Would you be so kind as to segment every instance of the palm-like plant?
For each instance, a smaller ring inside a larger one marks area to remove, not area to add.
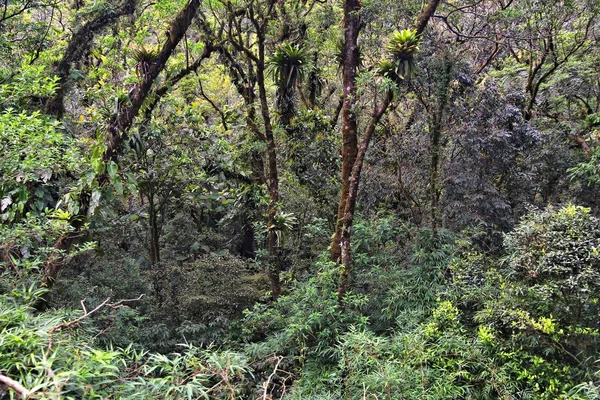
[[[280,210],[276,216],[273,224],[268,227],[267,231],[274,230],[277,238],[277,245],[280,246],[284,243],[286,234],[292,231],[297,224],[297,219],[293,213],[287,213]]]
[[[157,50],[147,49],[144,47],[142,47],[138,49],[135,49],[133,53],[133,57],[137,63],[143,62],[150,63],[154,61],[155,61],[158,56],[158,52]]]
[[[391,80],[394,82],[398,82],[404,78],[398,74],[398,69],[396,63],[386,59],[383,59],[377,64],[376,69],[378,75],[382,76]]]
[[[303,47],[287,43],[278,47],[272,57],[269,63],[270,70],[273,75],[273,79],[277,82],[281,82],[288,86],[294,83],[297,79],[302,77],[307,60],[307,53]]]
[[[395,60],[408,60],[412,58],[415,53],[419,50],[420,39],[416,30],[405,30],[394,32],[387,45],[386,48]]]
[[[419,50],[420,38],[416,30],[402,30],[393,33],[389,41],[385,47],[391,59],[392,60],[383,60],[377,65],[377,70],[380,75],[388,78],[395,82],[402,80],[409,77],[413,74],[415,69],[414,56]]]
[[[157,50],[149,50],[144,47],[139,48],[141,49],[134,50],[133,56],[136,62],[136,71],[141,81],[146,80],[146,76],[149,70],[151,64],[157,59],[159,54]]]
[[[287,43],[278,47],[269,62],[268,68],[278,86],[277,95],[277,107],[284,122],[291,118],[294,107],[294,91],[296,84],[303,76],[306,69],[308,54],[306,50],[300,46]]]

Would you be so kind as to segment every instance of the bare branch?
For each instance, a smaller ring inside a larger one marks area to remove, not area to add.
[[[84,312],[83,315],[73,320],[62,323],[51,328],[48,332],[52,335],[62,330],[72,327],[104,307],[108,307],[113,309],[117,309],[123,307],[125,303],[141,300],[145,294],[141,294],[141,295],[134,299],[127,299],[121,300],[115,303],[109,303],[110,299],[109,297],[96,307],[90,311],[87,311],[84,304],[85,299],[81,301]]]
[[[274,368],[272,372],[269,376],[266,382],[263,383],[263,394],[262,399],[265,400],[270,399],[270,397],[268,397],[268,389],[271,381],[273,377],[274,377],[278,370],[278,368],[283,359],[283,356],[277,356],[279,357],[275,357],[277,361]]]
[[[1,384],[9,388],[18,393],[22,396],[26,398],[30,396],[31,392],[18,382],[0,373],[0,384]]]

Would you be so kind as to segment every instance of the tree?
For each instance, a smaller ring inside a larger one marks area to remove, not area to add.
[[[387,90],[381,103],[376,106],[366,127],[360,146],[357,148],[358,138],[358,127],[356,117],[352,111],[356,96],[356,82],[358,63],[358,37],[360,29],[360,21],[359,17],[360,3],[350,0],[346,0],[344,8],[344,29],[345,33],[343,86],[344,94],[342,112],[342,132],[343,140],[342,157],[343,161],[342,172],[342,188],[338,210],[338,222],[332,245],[332,259],[343,264],[343,268],[338,289],[338,301],[343,305],[343,298],[348,288],[351,268],[351,256],[350,239],[363,161],[371,139],[377,125],[393,99],[392,93]],[[428,22],[439,4],[439,0],[431,0],[419,17],[414,35],[422,35]],[[400,57],[392,61],[404,63],[405,54],[399,50],[395,53],[394,41],[392,41],[392,56]],[[406,45],[410,46],[407,41],[414,42],[413,39],[395,41],[400,48]]]
[[[256,140],[264,146],[264,155],[256,152],[251,156],[256,183],[266,184],[269,195],[266,223],[266,250],[269,256],[267,271],[270,277],[272,297],[276,299],[281,293],[281,285],[279,275],[281,267],[278,252],[277,225],[280,212],[280,174],[278,164],[278,152],[275,134],[276,129],[268,93],[269,83],[267,79],[270,69],[278,87],[276,104],[279,112],[281,125],[288,131],[294,111],[293,92],[297,90],[307,57],[301,45],[279,44],[270,61],[267,56],[272,40],[269,34],[279,17],[282,26],[283,36],[274,40],[283,40],[292,35],[301,36],[302,27],[296,28],[289,22],[287,14],[287,5],[283,3],[278,6],[272,2],[255,2],[234,4],[228,0],[216,5],[210,12],[220,12],[219,17],[211,19],[202,13],[201,27],[208,40],[220,55],[220,60],[226,67],[234,85],[244,102],[246,123]],[[295,12],[310,12],[311,7],[303,3],[297,3]]]
[[[177,14],[169,26],[167,38],[160,50],[151,61],[138,82],[129,93],[126,103],[119,103],[116,114],[108,124],[106,141],[103,146],[105,150],[102,154],[96,171],[98,185],[102,187],[108,184],[111,178],[111,171],[115,169],[119,154],[123,151],[128,132],[139,112],[150,93],[155,80],[164,69],[175,49],[184,36],[192,21],[200,5],[200,1],[192,0]],[[78,241],[80,233],[76,231],[83,226],[83,219],[87,216],[94,194],[84,193],[78,197],[80,202],[78,206],[79,214],[73,219],[76,230],[62,238],[56,243],[57,252],[68,248]],[[45,266],[42,285],[50,287],[58,275],[63,264],[62,258],[58,256]]]

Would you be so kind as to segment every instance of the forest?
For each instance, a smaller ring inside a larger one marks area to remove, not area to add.
[[[600,0],[0,0],[0,399],[242,399],[271,400],[600,399]]]

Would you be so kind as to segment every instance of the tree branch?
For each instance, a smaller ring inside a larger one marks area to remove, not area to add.
[[[150,66],[147,73],[143,76],[141,80],[131,91],[129,97],[130,105],[126,107],[120,107],[116,116],[110,124],[108,129],[107,148],[102,161],[115,161],[118,155],[121,151],[126,137],[125,132],[129,130],[143,103],[149,94],[154,81],[163,70],[168,60],[183,37],[190,25],[200,5],[201,0],[191,0],[178,14],[169,26],[168,33],[168,39],[164,44],[156,59]]]
[[[1,384],[9,388],[18,393],[22,396],[26,398],[30,396],[31,392],[18,382],[0,373],[0,384]]]
[[[416,30],[418,35],[421,35],[424,31],[430,19],[435,12],[441,0],[431,0],[424,10],[423,10],[418,19],[416,25]]]
[[[137,0],[127,0],[115,9],[102,14],[84,24],[71,38],[65,51],[63,56],[56,69],[56,73],[59,78],[59,87],[54,97],[50,99],[46,105],[47,112],[56,116],[60,119],[64,113],[64,98],[66,93],[65,86],[68,80],[70,71],[73,65],[83,58],[92,46],[94,36],[122,16],[134,13],[137,4]]]
[[[109,303],[110,299],[109,297],[92,310],[88,311],[87,310],[84,303],[85,299],[81,301],[82,307],[84,314],[76,319],[62,323],[53,327],[49,330],[49,334],[53,335],[54,334],[77,324],[83,320],[87,318],[99,310],[105,307],[116,309],[122,307],[124,303],[132,302],[141,300],[145,294],[141,294],[141,295],[134,299],[124,299],[119,301],[115,303]]]
[[[266,382],[263,383],[263,394],[262,399],[265,400],[269,399],[268,394],[268,389],[271,381],[273,377],[274,377],[278,370],[278,368],[283,359],[282,355],[275,358],[277,361],[274,368],[272,372],[269,376]]]

